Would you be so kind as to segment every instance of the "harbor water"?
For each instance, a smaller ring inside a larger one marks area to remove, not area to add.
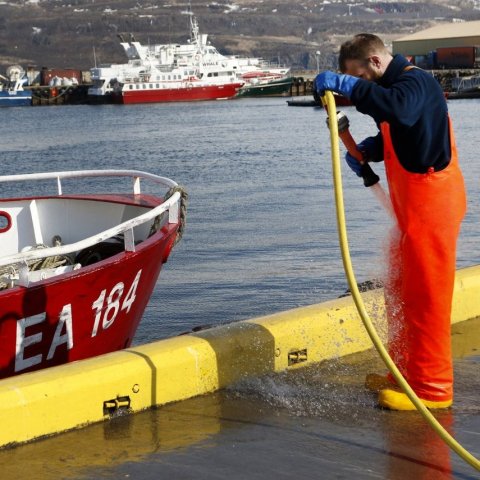
[[[288,107],[285,98],[248,98],[226,101],[144,105],[69,106],[2,109],[2,174],[89,169],[135,169],[166,176],[185,187],[189,195],[186,232],[166,263],[133,343],[138,345],[204,328],[261,316],[338,297],[347,289],[337,238],[329,137],[324,110],[316,107]],[[364,374],[377,360],[368,357],[357,364],[328,365],[298,373],[259,379],[210,395],[0,452],[0,478],[7,479],[29,475],[39,479],[153,478],[289,478],[296,474],[303,478],[473,478],[473,470],[443,450],[417,414],[397,415],[375,409],[374,399],[358,387]],[[383,277],[384,244],[391,220],[373,193],[342,163],[348,232],[355,271],[359,282]],[[468,194],[468,210],[459,240],[458,268],[479,263],[480,213],[480,160],[477,154],[480,100],[456,100],[449,103]],[[456,359],[458,408],[441,415],[442,422],[461,431],[463,441],[478,450],[480,430],[478,399],[478,355]],[[371,119],[346,106],[351,133],[359,141],[377,131]],[[428,452],[414,460],[399,445],[408,445],[413,436]],[[385,186],[383,164],[373,165]],[[479,338],[469,334],[474,343],[469,351],[480,348]]]

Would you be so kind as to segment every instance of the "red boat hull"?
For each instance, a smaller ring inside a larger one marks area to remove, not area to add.
[[[174,243],[178,228],[176,223],[167,225],[148,239],[137,245],[134,252],[123,251],[107,259],[68,273],[33,284],[27,288],[18,286],[0,292],[0,378],[7,377],[95,356],[125,348],[130,345],[156,282],[162,265],[167,260]]]
[[[149,103],[176,102],[183,102],[222,99],[233,98],[236,94],[243,83],[229,83],[231,84],[213,85],[199,86],[193,85],[180,88],[156,89],[125,89],[122,93],[115,96],[115,101],[118,103],[128,104]]]

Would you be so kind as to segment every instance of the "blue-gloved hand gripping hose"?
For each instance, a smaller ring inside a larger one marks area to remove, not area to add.
[[[424,405],[409,385],[392,360],[382,342],[367,312],[357,285],[351,261],[348,243],[341,176],[338,126],[335,101],[333,95],[330,91],[326,91],[323,100],[326,104],[328,113],[332,159],[332,165],[335,195],[337,226],[344,269],[353,298],[359,314],[368,334],[380,356],[399,385],[421,414],[447,445],[476,470],[480,470],[480,461],[464,448],[449,434]]]

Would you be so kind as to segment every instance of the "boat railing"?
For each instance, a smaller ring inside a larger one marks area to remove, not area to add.
[[[31,250],[6,256],[0,258],[0,267],[17,264],[20,271],[20,284],[25,284],[22,279],[28,279],[28,262],[54,256],[67,255],[87,248],[123,233],[125,251],[135,251],[134,228],[154,219],[163,213],[168,211],[168,223],[178,223],[180,215],[181,192],[176,191],[160,205],[140,215],[94,235],[73,243],[64,245]],[[63,194],[62,189],[62,180],[74,178],[97,177],[131,177],[133,194],[141,194],[141,180],[148,180],[170,189],[178,187],[177,183],[170,179],[147,173],[133,170],[87,170],[83,171],[77,171],[42,173],[0,176],[0,183],[45,180],[54,179],[57,184],[57,193],[60,198]]]
[[[471,89],[480,88],[480,74],[475,76],[460,77],[452,79],[452,87],[455,91],[460,92]]]

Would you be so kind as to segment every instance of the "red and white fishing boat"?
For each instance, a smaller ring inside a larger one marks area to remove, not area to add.
[[[201,54],[194,55],[192,64],[191,58],[179,58],[176,47],[168,45],[145,46],[135,41],[121,43],[128,58],[128,64],[114,64],[91,68],[92,87],[88,89],[88,94],[95,103],[109,102],[126,104],[139,103],[171,102],[228,99],[235,96],[244,83],[228,65],[216,65],[203,63]]]
[[[114,86],[112,98],[114,103],[130,104],[141,103],[176,102],[228,99],[235,96],[243,84],[234,79],[231,72],[223,71],[214,77],[203,80],[196,75],[187,76],[183,78],[179,75],[180,80],[153,80],[149,74],[148,79],[140,77],[137,81],[135,80],[118,83]],[[173,69],[171,77],[175,76]]]
[[[0,261],[0,378],[7,377],[99,355],[128,347],[131,343],[160,271],[180,233],[184,211],[182,190],[173,180],[142,172],[122,170],[62,172],[5,176],[0,177],[3,192],[17,184],[16,192],[30,190],[33,183],[41,183],[43,195],[13,197],[0,199],[0,240],[2,247]],[[109,183],[115,186],[107,193],[100,188]],[[44,194],[46,188],[53,186],[54,194]],[[145,187],[150,188],[149,193],[141,192]],[[67,186],[73,193],[66,193]]]
[[[184,44],[163,44],[143,45],[132,37],[127,42],[121,37],[121,44],[128,58],[128,63],[97,66],[91,69],[92,86],[88,92],[92,102],[139,103],[189,101],[233,98],[240,91],[242,95],[257,94],[279,94],[288,91],[293,80],[289,68],[278,65],[272,65],[256,57],[224,56],[208,40],[208,34],[200,34],[197,19],[190,13],[190,40]],[[262,86],[258,88],[260,77]]]

